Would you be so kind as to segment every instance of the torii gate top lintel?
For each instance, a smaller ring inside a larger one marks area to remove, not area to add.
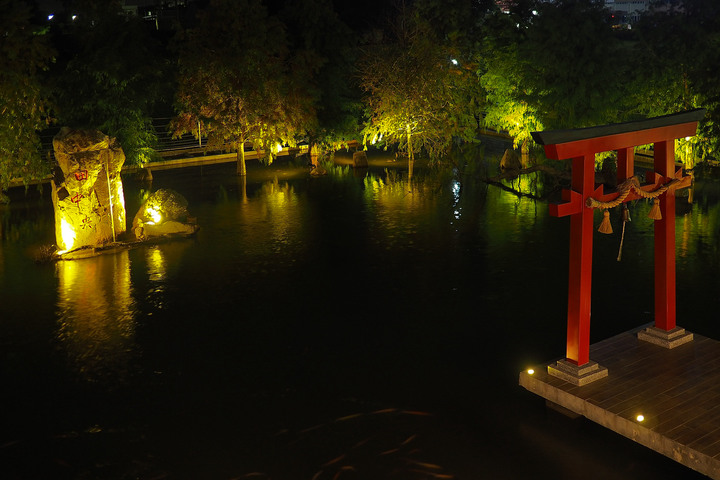
[[[705,108],[637,121],[586,128],[532,132],[533,139],[544,147],[547,158],[559,160],[572,159],[572,173],[571,188],[562,190],[564,203],[549,205],[550,215],[559,217],[570,216],[570,249],[568,300],[567,363],[579,367],[589,364],[590,314],[593,229],[593,211],[597,208],[604,209],[607,217],[609,207],[643,197],[654,199],[658,210],[650,217],[654,219],[655,301],[655,328],[668,334],[676,330],[675,275],[675,190],[689,186],[691,177],[683,175],[682,169],[676,169],[674,146],[676,139],[695,136],[698,123],[705,115]],[[618,191],[605,193],[602,185],[595,186],[595,154],[603,151],[618,151]],[[640,185],[634,175],[634,146],[654,144],[654,171],[649,172],[646,185]]]
[[[565,130],[555,130],[535,132],[531,133],[533,140],[537,143],[544,146],[546,155],[550,159],[562,160],[585,155],[654,143],[660,140],[672,140],[696,135],[697,124],[705,115],[706,109],[695,109],[689,111],[641,120],[600,126]]]

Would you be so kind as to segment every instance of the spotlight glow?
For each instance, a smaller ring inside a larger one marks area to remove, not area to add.
[[[160,223],[162,219],[162,215],[158,209],[154,207],[149,207],[146,211],[150,216],[155,224]]]
[[[645,418],[644,419],[644,415],[640,414],[638,416],[637,414],[636,420],[639,422],[643,422]]]

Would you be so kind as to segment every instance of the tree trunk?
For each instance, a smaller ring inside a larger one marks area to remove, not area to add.
[[[529,143],[528,139],[524,139],[521,148],[521,166],[524,170],[524,168],[528,168],[529,164]]]
[[[240,145],[237,150],[237,175],[242,176],[246,176],[247,172],[246,169],[245,154],[244,145],[245,141],[244,137],[241,137]]]
[[[409,124],[407,124],[406,129],[407,134],[408,156],[408,181],[409,183],[412,179],[414,167],[414,155],[411,142],[411,128]]]

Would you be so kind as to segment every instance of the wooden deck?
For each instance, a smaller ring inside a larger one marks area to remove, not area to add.
[[[693,341],[672,349],[666,349],[637,339],[637,333],[649,324],[590,346],[590,359],[609,369],[609,376],[584,386],[576,386],[547,374],[547,364],[534,366],[534,373],[521,372],[518,380],[521,386],[553,403],[561,406],[673,459],[678,462],[711,478],[720,480],[720,342],[695,333]],[[640,414],[644,420],[638,420]]]

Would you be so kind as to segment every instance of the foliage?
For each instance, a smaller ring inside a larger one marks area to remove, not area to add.
[[[476,134],[479,91],[473,65],[454,64],[450,49],[437,36],[429,21],[405,11],[400,13],[393,35],[387,43],[366,46],[361,62],[361,85],[366,94],[366,108],[368,121],[364,130],[365,140],[397,143],[400,150],[407,152],[412,160],[415,151],[425,149],[431,158],[438,159],[449,151],[455,139],[472,142]]]
[[[153,146],[158,142],[150,121],[154,106],[162,102],[168,83],[168,61],[162,60],[160,47],[151,37],[141,19],[121,15],[115,9],[97,10],[89,7],[60,36],[59,40],[67,47],[62,68],[58,73],[54,86],[57,101],[59,123],[65,126],[96,129],[118,139],[130,164],[142,164],[154,159]]]
[[[644,16],[636,28],[638,37],[636,57],[639,63],[639,69],[645,74],[636,81],[640,95],[637,101],[638,113],[651,116],[666,114],[699,107],[707,108],[708,112],[705,120],[700,123],[698,136],[691,140],[702,156],[716,155],[720,146],[720,87],[717,82],[716,72],[720,70],[720,4],[711,0],[686,0],[682,9],[658,10]],[[681,151],[686,146],[680,145]]]
[[[629,64],[622,55],[622,50],[609,22],[609,15],[602,2],[590,0],[559,0],[552,3],[540,3],[535,6],[537,12],[524,27],[527,31],[526,36],[519,46],[519,55],[524,61],[524,82],[531,87],[529,103],[535,106],[546,128],[563,128],[589,126],[617,121],[620,117],[623,109],[624,89],[623,79]]]
[[[48,115],[48,98],[40,73],[47,69],[54,56],[44,30],[31,23],[31,12],[24,2],[13,0],[0,0],[0,83],[0,190],[6,189],[13,178],[20,177],[26,182],[42,177],[49,172],[48,164],[41,158],[41,149],[38,132],[46,126],[50,119]]]
[[[627,112],[625,86],[622,82],[630,69],[627,55],[608,20],[609,16],[602,3],[591,0],[544,2],[528,0],[514,4],[510,14],[496,13],[488,17],[486,33],[479,57],[481,83],[486,95],[485,124],[490,127],[506,131],[512,136],[516,147],[531,141],[530,133],[534,130],[572,128],[603,124],[625,119]]]
[[[513,139],[514,148],[528,143],[531,139],[530,132],[544,129],[536,108],[528,102],[532,94],[532,88],[524,79],[526,63],[520,55],[518,42],[515,33],[515,17],[498,13],[492,19],[494,34],[485,37],[480,62],[480,82],[485,93],[484,123],[488,127],[507,132]]]
[[[452,57],[466,64],[472,61],[479,44],[482,40],[487,15],[497,7],[493,0],[415,0],[414,4],[415,14],[419,17],[431,21],[434,32],[448,50]]]
[[[316,120],[308,123],[308,140],[312,143],[319,143],[327,150],[333,151],[342,143],[356,138],[360,131],[361,109],[360,92],[354,80],[354,62],[357,56],[355,38],[350,28],[341,21],[330,0],[301,0],[288,3],[282,13],[282,18],[287,29],[289,45],[291,50],[290,60],[291,78],[298,87],[304,89],[311,97],[312,107],[316,113]]]
[[[255,149],[264,151],[266,161],[271,162],[276,151],[273,147],[278,143],[295,144],[315,115],[307,90],[300,87],[303,82],[292,83],[288,65],[288,52],[283,25],[274,17],[269,16],[265,8],[259,0],[212,0],[202,14],[198,26],[184,33],[180,45],[179,73],[176,106],[178,113],[174,125],[175,135],[187,132],[197,133],[198,121],[215,144],[229,144],[242,155],[245,142],[251,143]]]

